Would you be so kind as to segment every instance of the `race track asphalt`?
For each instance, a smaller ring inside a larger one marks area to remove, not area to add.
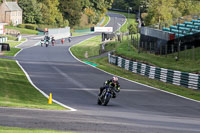
[[[90,133],[139,133],[200,133],[200,103],[183,98],[170,94],[136,83],[120,78],[119,79],[121,86],[121,91],[116,99],[112,99],[107,106],[100,106],[96,104],[97,100],[98,88],[102,85],[105,80],[109,79],[113,76],[88,65],[80,62],[73,57],[69,51],[70,47],[84,40],[97,35],[96,33],[77,37],[73,37],[71,43],[67,42],[64,45],[60,44],[60,40],[56,40],[56,46],[42,47],[38,46],[27,48],[26,44],[19,46],[25,49],[18,54],[15,58],[29,75],[33,83],[44,92],[47,94],[52,93],[54,99],[77,110],[73,112],[67,111],[57,111],[37,110],[6,108],[0,108],[0,126],[9,126],[29,128],[52,129],[66,131],[72,131]],[[125,22],[125,18],[118,14],[114,14],[110,13],[111,20],[107,26],[114,26],[114,30],[116,30],[118,25],[113,23],[116,22],[123,24]]]

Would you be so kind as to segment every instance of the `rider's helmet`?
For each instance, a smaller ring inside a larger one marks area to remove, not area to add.
[[[114,77],[112,79],[114,83],[117,83],[118,79],[116,76],[112,76]]]

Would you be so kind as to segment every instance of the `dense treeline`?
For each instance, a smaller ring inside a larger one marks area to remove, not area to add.
[[[80,24],[81,19],[83,16],[87,16],[87,24],[95,24],[99,22],[99,21],[106,12],[108,8],[115,8],[124,10],[128,10],[130,6],[132,10],[137,11],[140,9],[146,25],[152,25],[152,24],[165,22],[174,18],[178,18],[179,17],[197,13],[200,13],[200,0],[18,0],[19,5],[23,10],[23,19],[24,23],[39,24],[45,24],[63,26],[69,25],[72,27]]]
[[[126,10],[130,7],[134,10],[138,11],[140,6],[141,13],[142,12],[146,14],[143,14],[143,17],[146,25],[152,25],[152,24],[165,22],[174,18],[180,18],[178,17],[194,14],[200,14],[200,1],[198,0],[115,0],[112,7],[115,8]]]
[[[109,7],[110,9],[114,0],[18,0],[19,7],[20,6],[23,10],[23,19],[24,23],[37,24],[47,24],[52,25],[65,26],[69,24],[72,27],[76,25],[79,25],[81,17],[84,15],[87,16],[88,20],[88,24],[95,24],[103,17]],[[0,0],[1,3],[3,1],[1,0]]]

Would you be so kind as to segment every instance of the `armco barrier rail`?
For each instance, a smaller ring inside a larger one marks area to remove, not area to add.
[[[184,72],[177,71],[173,70],[156,67],[133,61],[128,60],[120,57],[109,54],[108,56],[109,60],[109,63],[113,64],[130,71],[138,74],[143,75],[152,79],[156,79],[164,82],[169,83],[180,86],[182,86],[193,89],[200,89],[200,76],[199,74],[195,74]]]

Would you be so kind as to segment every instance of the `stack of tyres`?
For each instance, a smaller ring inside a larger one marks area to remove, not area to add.
[[[10,47],[8,43],[0,43],[1,50],[4,51],[10,51]]]

